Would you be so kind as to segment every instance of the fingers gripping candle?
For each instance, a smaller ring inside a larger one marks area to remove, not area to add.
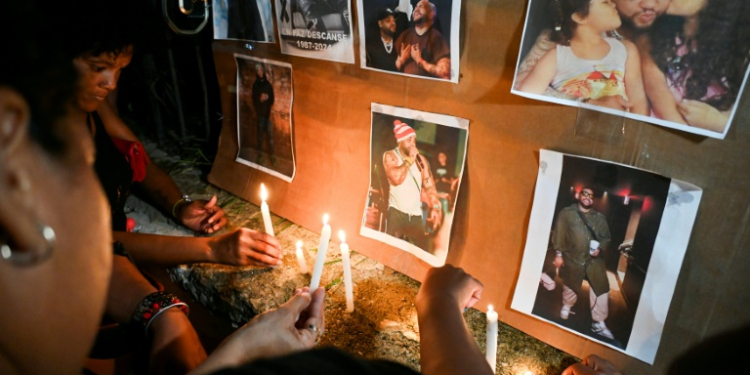
[[[311,292],[316,290],[320,285],[320,281],[326,256],[326,252],[331,234],[331,228],[328,224],[329,217],[327,213],[323,217],[324,226],[321,232],[320,242],[311,280],[310,288]]]

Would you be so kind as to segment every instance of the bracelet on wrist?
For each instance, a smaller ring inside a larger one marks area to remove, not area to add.
[[[177,209],[183,204],[192,202],[192,198],[190,196],[186,195],[182,195],[180,199],[174,203],[174,204],[172,208],[172,214],[174,218],[177,218]]]
[[[148,335],[150,325],[157,317],[170,308],[177,307],[188,316],[189,310],[188,305],[180,300],[172,294],[161,292],[155,292],[142,299],[136,308],[131,319],[131,324],[142,326],[146,335]]]
[[[560,251],[556,251],[556,257],[562,257],[562,253]]]

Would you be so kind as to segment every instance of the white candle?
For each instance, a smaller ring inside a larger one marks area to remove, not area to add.
[[[296,254],[300,270],[301,273],[305,274],[309,273],[305,258],[302,250],[303,242],[301,241],[297,241],[296,246]]]
[[[498,314],[494,310],[491,304],[488,307],[487,315],[486,336],[486,359],[492,369],[493,375],[496,371],[497,346],[498,330]]]
[[[262,216],[266,233],[272,236],[276,236],[275,235],[268,205],[266,202],[267,196],[268,195],[264,184],[261,184],[260,194],[262,202],[261,207]]]
[[[314,267],[310,285],[310,291],[313,292],[319,287],[326,255],[326,253],[331,234],[331,228],[328,224],[329,217],[327,213],[323,217],[323,221],[324,225],[321,234],[316,261]]]
[[[345,241],[345,234],[343,230],[339,230],[339,237],[341,241],[340,248],[342,256],[343,269],[344,277],[344,281],[346,301],[346,312],[350,313],[354,311],[353,294],[353,288],[351,274],[351,270],[349,248]]]

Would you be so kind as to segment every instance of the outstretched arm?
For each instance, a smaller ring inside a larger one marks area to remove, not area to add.
[[[191,230],[212,233],[226,225],[223,209],[215,204],[201,200],[197,200],[187,204],[179,204],[182,194],[177,186],[168,174],[155,163],[147,163],[145,178],[140,184],[148,196],[165,212],[170,213],[174,212],[177,220]],[[110,136],[130,141],[139,142],[137,137],[117,115],[107,102],[103,102],[97,110],[102,119],[105,129]]]
[[[439,198],[439,194],[436,187],[429,163],[421,154],[416,154],[417,162],[421,170],[422,178],[422,192],[426,197],[431,206],[430,215],[430,223],[432,221],[433,229],[437,229],[442,221],[442,205]]]
[[[639,53],[635,45],[629,41],[623,41],[627,52],[627,58],[625,66],[625,87],[629,102],[632,105],[631,112],[636,114],[649,115],[649,109],[644,87]]]
[[[443,267],[430,269],[417,295],[416,304],[420,333],[420,358],[422,374],[429,375],[472,374],[479,375],[492,373],[491,369],[464,321],[462,310],[472,306],[480,299],[483,288],[482,284],[459,268],[447,265]]]
[[[264,267],[280,265],[281,259],[280,244],[276,238],[267,234],[245,228],[241,228],[223,235],[212,237],[183,237],[121,232],[114,232],[113,236],[116,241],[120,241],[133,258],[139,262],[168,266],[184,264],[207,262],[241,266],[251,265]]]
[[[557,69],[556,52],[556,48],[553,48],[546,53],[537,63],[536,65],[524,80],[518,87],[519,91],[537,94],[543,94],[552,81]]]

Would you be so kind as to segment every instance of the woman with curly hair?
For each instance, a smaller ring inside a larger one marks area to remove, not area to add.
[[[746,73],[750,56],[750,26],[744,21],[750,13],[750,2],[729,0],[675,0],[668,11],[669,16],[660,17],[640,44],[643,58],[642,65],[645,88],[655,116],[672,122],[685,124],[717,132],[723,132],[738,98],[740,89]]]

